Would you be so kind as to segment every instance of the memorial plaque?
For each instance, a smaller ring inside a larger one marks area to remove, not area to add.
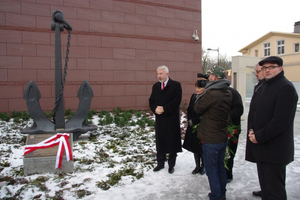
[[[24,157],[26,158],[39,157],[51,156],[55,156],[57,155],[58,145],[53,147],[44,149],[38,149],[25,155]],[[53,136],[57,134],[54,133],[52,134],[32,134],[27,136],[26,145],[33,145],[48,139]],[[68,140],[72,150],[73,152],[73,147],[71,137],[72,134],[70,134],[70,136]],[[64,154],[65,156],[65,152],[64,150]]]
[[[73,169],[74,165],[73,161],[67,161],[65,153],[65,150],[63,156],[61,169],[55,169],[57,150],[58,152],[58,145],[53,147],[44,149],[38,149],[25,155],[24,156],[23,162],[24,174],[27,175],[33,174],[50,173],[69,172],[73,172]],[[46,140],[55,135],[56,134],[32,134],[27,136],[26,146],[27,145],[32,145],[37,144],[45,140]],[[70,144],[72,153],[73,151],[73,133],[70,133],[69,132],[70,136],[68,140]]]

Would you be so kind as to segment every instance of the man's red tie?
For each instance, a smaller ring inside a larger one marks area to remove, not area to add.
[[[165,87],[165,83],[163,82],[162,89],[163,91]]]

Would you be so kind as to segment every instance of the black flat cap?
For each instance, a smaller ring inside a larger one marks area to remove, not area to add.
[[[259,62],[259,65],[262,66],[263,66],[264,63],[268,63],[277,64],[280,66],[283,66],[283,60],[279,57],[275,56],[272,56],[268,57]]]

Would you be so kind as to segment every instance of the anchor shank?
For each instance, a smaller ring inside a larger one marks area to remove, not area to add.
[[[61,37],[60,32],[61,32],[59,23],[55,23],[55,71],[55,100],[58,105],[57,108],[55,115],[55,128],[58,129],[63,129],[65,128],[65,124],[64,105],[64,101],[63,94],[61,90],[62,86],[62,68],[61,49]]]

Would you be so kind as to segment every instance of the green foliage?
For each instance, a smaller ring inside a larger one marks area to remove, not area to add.
[[[148,125],[149,126],[155,126],[155,121],[151,119],[147,118],[146,121],[146,122]]]
[[[112,123],[114,119],[113,118],[109,112],[108,111],[105,115],[105,119],[99,119],[99,124],[102,125],[107,125]]]
[[[97,111],[95,110],[89,110],[89,114],[93,115],[92,116],[97,114]]]
[[[107,176],[109,179],[105,181],[100,181],[96,182],[96,186],[104,190],[106,190],[110,189],[110,187],[115,185],[118,184],[122,177],[123,176],[133,176],[137,178],[138,179],[142,178],[144,174],[142,173],[144,172],[138,173],[140,172],[135,172],[134,173],[135,169],[131,167],[124,167],[119,170],[107,175]]]
[[[51,191],[46,187],[45,182],[49,180],[49,177],[44,176],[40,176],[38,177],[34,180],[30,181],[30,185],[33,185],[37,187],[42,191]]]
[[[18,117],[14,117],[13,122],[16,123],[20,123],[20,118]]]
[[[25,145],[26,144],[26,140],[27,138],[28,137],[24,136],[19,140],[19,142],[21,145]]]
[[[141,118],[142,112],[143,111],[137,111],[135,114],[135,116],[139,118],[140,116]]]
[[[58,180],[66,178],[67,174],[66,172],[58,172],[60,173],[56,174],[57,176],[53,179],[58,179]]]
[[[146,121],[143,119],[141,119],[137,121],[137,123],[141,128],[145,128],[146,124]]]
[[[0,119],[4,121],[8,121],[7,122],[12,118],[13,118],[15,123],[20,123],[21,118],[24,122],[25,121],[29,120],[30,116],[28,112],[24,111],[20,112],[14,110],[14,111],[11,112],[11,115],[9,115],[6,113],[0,113]]]
[[[104,118],[102,117],[106,115],[106,113],[110,113],[108,111],[104,110],[103,110],[102,111],[98,113],[98,117],[100,118]]]
[[[8,161],[2,160],[0,162],[0,167],[9,167],[10,165],[10,163]]]
[[[21,117],[24,121],[28,121],[30,118],[30,114],[28,112],[24,111],[23,110]]]
[[[129,122],[131,119],[133,115],[132,116],[133,110],[127,110],[123,112],[122,111],[121,109],[117,109],[115,112],[118,114],[115,114],[114,118],[114,122],[117,126],[121,127],[125,127],[124,126],[129,124]]]
[[[122,113],[122,109],[119,107],[116,108],[118,109],[113,109],[113,113],[116,115],[118,115],[121,111]]]
[[[107,124],[115,123],[118,127],[122,127],[130,125],[130,126],[134,126],[137,125],[141,128],[145,128],[147,124],[149,126],[153,126],[155,125],[155,121],[149,118],[145,115],[144,116],[142,111],[135,111],[131,109],[129,110],[123,111],[121,108],[117,107],[119,108],[113,110],[113,118],[111,115],[108,111],[102,111],[98,114],[99,120],[99,125],[109,125]],[[132,119],[134,114],[137,119],[137,121],[133,121]]]
[[[52,117],[52,112],[49,113],[45,112],[44,111],[45,116],[49,119],[53,118]]]
[[[69,107],[66,111],[65,109],[65,117],[68,121],[69,120],[74,116],[75,112],[73,112]]]
[[[81,146],[82,146],[82,149],[86,149],[85,145],[88,143],[85,141],[81,141],[77,143]]]
[[[72,114],[72,110],[69,108],[65,110],[65,116],[68,116]]]
[[[59,191],[55,191],[55,196],[50,196],[48,195],[46,196],[48,200],[63,200],[64,199],[63,196],[63,190],[57,190]]]
[[[94,163],[94,160],[90,159],[83,158],[79,160],[79,163],[82,164],[90,165],[90,164]]]
[[[11,117],[6,113],[0,113],[0,118],[3,122],[4,121],[8,122],[9,121]]]
[[[76,196],[81,199],[82,198],[84,197],[93,194],[91,192],[85,189],[78,189],[80,190],[76,190]]]
[[[110,158],[108,153],[106,153],[102,148],[100,149],[95,149],[95,154],[94,158],[97,163],[102,163],[106,162],[108,163],[110,168],[115,166],[115,161],[114,161]]]
[[[94,110],[90,110],[87,115],[86,118],[88,119],[92,119],[93,115],[97,114],[96,113],[96,111]]]
[[[11,118],[20,117],[20,112],[18,112],[14,110],[13,112],[12,110],[11,117]]]

